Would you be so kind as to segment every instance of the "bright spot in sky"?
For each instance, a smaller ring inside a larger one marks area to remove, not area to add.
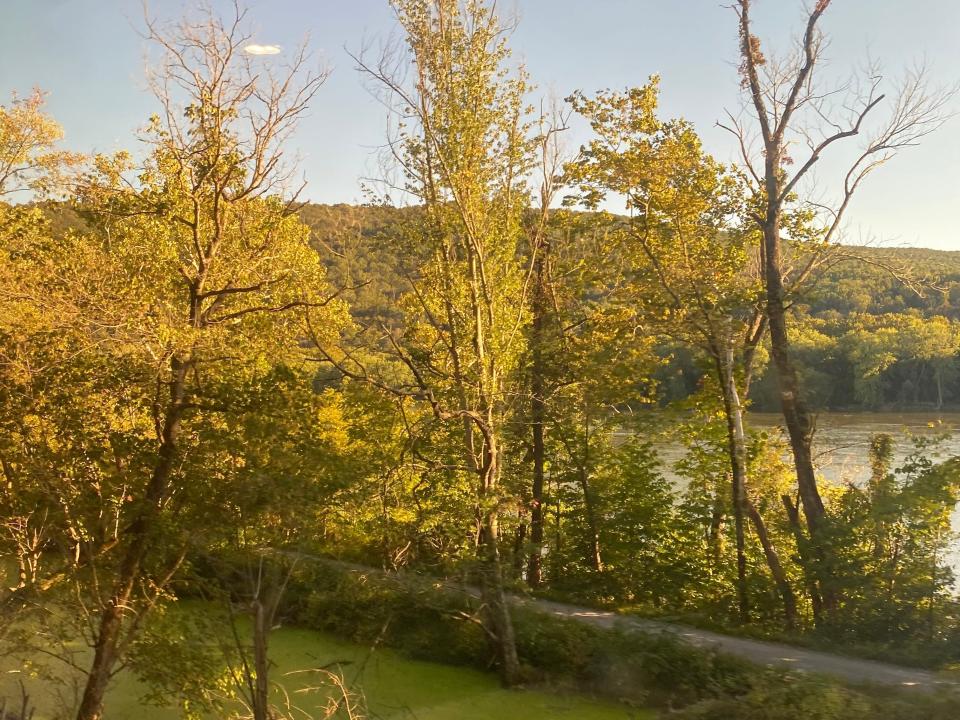
[[[244,51],[248,54],[255,55],[272,55],[279,54],[281,50],[280,46],[274,45],[266,45],[252,44],[244,47]]]

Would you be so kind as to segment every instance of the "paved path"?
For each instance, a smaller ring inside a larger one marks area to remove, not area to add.
[[[515,598],[514,602],[520,605],[537,609],[549,614],[604,627],[617,627],[651,633],[669,634],[696,647],[714,647],[724,652],[767,666],[784,666],[797,671],[827,674],[857,683],[873,683],[931,690],[939,686],[960,687],[957,682],[945,679],[929,671],[800,648],[785,644],[735,637],[681,625],[621,615],[611,612],[544,600]]]
[[[654,634],[669,634],[682,641],[698,647],[716,649],[761,665],[786,667],[796,671],[830,675],[855,683],[873,683],[927,691],[942,688],[960,689],[960,682],[940,676],[930,671],[801,648],[786,644],[736,637],[687,626],[541,599],[511,596],[509,601],[518,606],[538,610],[547,614],[606,628],[614,627]],[[432,579],[419,575],[386,573],[381,570],[299,553],[295,555],[327,563],[350,571],[376,575],[408,585],[416,585],[479,596],[479,590],[455,582]]]

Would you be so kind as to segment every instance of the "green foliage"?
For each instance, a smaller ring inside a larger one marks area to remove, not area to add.
[[[683,712],[677,716],[689,720],[720,720],[735,717],[739,720],[790,720],[801,717],[813,720],[842,720],[846,718],[861,718],[865,720],[880,716],[865,697],[836,685],[831,685],[820,680],[791,678],[785,681],[771,682],[749,692],[741,698],[708,701]]]
[[[592,487],[596,499],[597,513],[604,519],[600,535],[604,554],[604,572],[600,582],[603,594],[623,602],[643,604],[658,607],[670,603],[678,587],[688,580],[688,568],[681,549],[684,527],[675,510],[676,495],[671,483],[664,478],[659,469],[659,460],[647,443],[635,437],[625,440],[596,462]]]
[[[893,472],[880,459],[875,463],[874,476],[868,487],[846,486],[831,505],[829,536],[834,564],[832,575],[845,601],[824,630],[835,640],[842,639],[852,644],[885,645],[906,656],[915,654],[942,663],[950,658],[957,631],[949,619],[956,613],[956,600],[949,591],[954,577],[946,557],[954,539],[949,520],[960,495],[960,470],[955,459],[936,466],[922,454],[923,442],[918,451]]]
[[[893,691],[853,689],[824,678],[793,675],[782,671],[763,669],[713,651],[694,648],[668,636],[599,628],[517,607],[514,611],[518,650],[528,680],[576,689],[647,706],[668,708],[672,716],[701,720],[752,718],[756,720],[785,720],[803,716],[827,720],[855,717],[864,720],[923,717],[946,720],[956,712],[956,700],[948,696],[912,695],[908,700]],[[310,570],[299,576],[293,588],[291,618],[310,626],[341,633],[362,644],[391,646],[414,657],[483,667],[484,634],[477,624],[469,621],[475,601],[458,590],[446,589],[416,575],[384,575],[348,570],[331,565],[311,564]]]
[[[106,678],[120,661],[141,673],[158,702],[178,697],[188,713],[218,710],[230,691],[212,645],[190,642],[226,620],[184,620],[164,609],[179,596],[210,594],[249,608],[263,600],[251,560],[317,550],[368,565],[485,577],[483,603],[412,580],[298,569],[290,589],[289,619],[365,643],[386,643],[416,656],[485,668],[498,661],[491,638],[509,644],[504,587],[523,582],[530,553],[542,553],[545,591],[658,613],[682,613],[716,625],[750,620],[752,630],[779,631],[786,588],[798,596],[798,632],[814,622],[807,574],[831,578],[838,603],[809,639],[935,664],[957,661],[960,619],[947,553],[960,485],[958,460],[935,466],[921,451],[896,469],[878,441],[870,484],[829,488],[822,542],[814,554],[792,509],[793,476],[771,437],[737,430],[749,389],[753,409],[780,403],[765,364],[763,288],[747,180],[706,153],[690,122],[657,118],[659,77],[638,88],[568,98],[594,133],[562,178],[586,211],[550,210],[547,186],[561,182],[547,157],[552,133],[531,121],[527,72],[514,66],[495,4],[478,0],[392,0],[410,76],[362,63],[397,114],[394,152],[401,183],[368,207],[293,206],[282,194],[281,146],[320,80],[314,77],[289,97],[298,64],[287,82],[241,62],[237,37],[214,19],[168,40],[165,71],[186,97],[165,95],[143,133],[148,149],[140,167],[125,152],[93,158],[67,201],[0,207],[0,541],[5,580],[0,635],[9,643],[28,643],[41,613],[49,613],[35,638],[72,663],[74,639],[106,649]],[[947,407],[960,402],[960,254],[828,248],[810,210],[784,213],[790,267],[815,270],[791,298],[790,337],[807,396],[814,407]],[[668,639],[595,629],[520,612],[515,640],[525,679],[563,683],[659,706],[687,706],[690,718],[873,717],[879,706],[865,695],[828,683],[763,672]],[[0,196],[27,190],[38,200],[55,193],[76,158],[56,149],[61,133],[37,93],[0,108]],[[677,438],[686,451],[675,467],[684,487],[668,482],[653,443]],[[912,295],[909,273],[880,271],[895,264],[927,266],[938,290]],[[536,443],[545,487],[535,502],[530,482]],[[667,424],[638,411],[655,401],[674,410]],[[543,512],[545,537],[530,541],[534,501]],[[531,188],[542,173],[544,207],[535,209]],[[623,199],[623,217],[598,209]],[[742,533],[748,505],[756,534]]]
[[[749,687],[752,668],[746,664],[713,652],[692,648],[668,637],[605,630],[518,609],[515,614],[517,650],[528,679],[562,684],[632,701],[683,704]],[[481,626],[470,620],[475,602],[458,591],[440,589],[414,576],[387,577],[316,567],[299,579],[293,594],[292,617],[305,626],[343,634],[360,643],[383,643],[416,657],[486,668],[493,659]]]
[[[479,622],[471,620],[470,607],[459,597],[438,592],[427,583],[418,588],[414,580],[408,587],[402,578],[392,581],[383,581],[375,576],[347,572],[313,562],[309,570],[302,570],[290,591],[289,614],[300,625],[332,633],[362,644],[383,644],[397,648],[414,657],[488,669],[493,660],[487,638]]]
[[[186,608],[174,606],[154,615],[142,634],[131,649],[128,660],[130,670],[144,686],[145,691],[141,701],[149,705],[178,707],[184,720],[199,720],[213,713],[225,714],[233,689],[233,680],[224,664],[235,661],[231,656],[224,657],[224,651],[229,641],[223,615],[200,603],[191,603]]]

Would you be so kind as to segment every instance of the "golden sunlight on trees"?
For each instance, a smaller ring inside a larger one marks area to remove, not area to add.
[[[921,248],[872,248],[844,244],[852,200],[875,170],[937,130],[951,113],[952,92],[930,90],[921,70],[888,91],[876,66],[838,90],[824,90],[826,0],[811,4],[796,48],[780,56],[755,35],[752,1],[738,0],[728,39],[743,106],[722,121],[740,157],[727,165],[689,118],[663,117],[659,74],[622,89],[568,89],[565,101],[541,99],[519,56],[515,23],[494,0],[382,0],[396,33],[352,55],[358,78],[388,115],[379,176],[364,182],[367,205],[307,203],[294,146],[322,147],[323,138],[303,133],[310,108],[345,113],[308,46],[252,34],[252,17],[238,2],[206,5],[179,20],[144,20],[154,112],[121,152],[83,156],[60,148],[65,134],[36,91],[0,109],[0,720],[123,719],[150,705],[151,717],[274,720],[385,717],[609,718],[899,720],[956,718],[960,623],[957,569],[960,443],[949,435],[960,408],[960,255]],[[859,144],[833,185],[808,183],[822,157]],[[550,38],[565,53],[571,39]]]

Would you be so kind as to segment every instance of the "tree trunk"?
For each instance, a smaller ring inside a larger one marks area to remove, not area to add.
[[[170,398],[162,428],[156,464],[141,505],[127,533],[129,544],[121,562],[113,594],[107,606],[103,608],[94,644],[94,655],[77,715],[77,720],[101,720],[104,695],[116,661],[124,614],[131,601],[149,545],[150,535],[154,528],[168,490],[170,477],[175,458],[186,390],[187,364],[176,357],[171,360],[172,380],[170,386]]]
[[[533,471],[530,516],[530,554],[527,572],[527,581],[530,587],[536,588],[542,583],[542,554],[544,527],[543,499],[545,454],[544,431],[545,407],[545,372],[543,351],[544,317],[546,305],[544,294],[544,262],[541,256],[536,263],[536,284],[534,290],[531,341],[532,366],[531,371],[531,419]]]
[[[708,538],[712,561],[711,570],[712,574],[716,572],[722,565],[722,558],[724,546],[723,537],[723,530],[725,517],[723,497],[725,494],[718,490],[714,500],[713,512],[712,512]]]
[[[499,549],[499,516],[497,492],[500,468],[500,452],[495,439],[493,418],[487,414],[487,432],[484,438],[483,462],[480,468],[480,485],[478,489],[482,511],[481,553],[481,588],[486,627],[492,639],[498,663],[498,669],[503,686],[515,686],[520,680],[520,668],[517,654],[514,630],[504,587],[502,562]]]
[[[269,670],[268,647],[271,618],[271,614],[258,596],[253,602],[254,682],[252,702],[253,720],[270,720],[269,693]]]
[[[819,624],[822,618],[823,602],[816,580],[811,570],[807,551],[805,549],[805,539],[799,516],[799,510],[797,506],[791,499],[789,495],[783,495],[781,499],[787,513],[790,526],[793,531],[798,550],[798,559],[803,572],[811,602],[815,624]]]
[[[779,558],[778,554],[770,539],[762,516],[754,504],[748,498],[746,507],[764,552],[767,563],[784,605],[784,617],[786,628],[792,630],[796,627],[797,611],[796,598]]]
[[[726,351],[723,358],[715,358],[722,385],[724,408],[727,423],[728,447],[731,469],[733,510],[734,516],[737,559],[737,580],[738,612],[740,621],[744,623],[749,622],[749,600],[747,588],[744,521],[746,504],[746,448],[741,405],[736,385],[733,350],[731,345]]]
[[[746,510],[753,524],[762,548],[769,569],[783,601],[785,625],[790,631],[796,627],[797,615],[797,603],[795,594],[783,567],[778,554],[768,534],[764,520],[758,509],[746,494]],[[754,317],[743,355],[743,395],[748,398],[753,374],[753,370],[756,351],[766,331],[767,321],[766,315],[758,312]]]
[[[794,459],[800,497],[811,536],[815,535],[825,513],[823,502],[818,490],[812,458],[813,418],[802,398],[797,372],[791,356],[790,344],[786,326],[786,315],[782,277],[780,265],[779,208],[774,216],[768,216],[768,225],[764,229],[766,264],[767,311],[769,320],[772,355],[776,369],[782,409]]]
[[[484,540],[481,578],[482,582],[482,598],[487,619],[487,627],[494,642],[500,677],[503,684],[508,687],[516,685],[520,678],[520,669],[513,626],[503,582],[502,566],[498,543],[498,514],[496,510],[490,510],[485,514]]]
[[[767,217],[763,229],[766,297],[772,356],[777,373],[782,412],[790,441],[796,474],[798,491],[812,545],[811,551],[805,559],[815,567],[809,567],[817,584],[826,610],[835,609],[837,601],[825,569],[828,552],[822,541],[821,527],[825,516],[825,510],[816,480],[812,450],[814,419],[803,399],[797,372],[791,354],[789,338],[786,325],[786,310],[781,266],[780,203],[772,199],[768,203]],[[768,167],[768,177],[774,176],[779,158],[778,152],[774,158],[767,157],[768,166],[772,161],[774,170]],[[771,188],[768,181],[768,197],[775,198],[780,189],[776,181]]]
[[[527,538],[528,525],[525,516],[525,508],[521,507],[518,513],[518,522],[514,537],[513,566],[514,578],[523,579],[523,568],[525,557],[525,546]]]
[[[603,564],[599,528],[592,494],[589,481],[590,445],[590,422],[589,413],[585,413],[584,442],[582,461],[580,468],[579,478],[584,500],[584,509],[590,536],[590,556],[587,563],[598,573],[603,572]]]
[[[942,373],[939,367],[935,369],[935,374],[937,393],[937,411],[941,410],[943,405]]]
[[[117,604],[118,597],[115,597],[110,605],[102,611],[95,642],[94,658],[87,675],[87,679],[77,716],[78,720],[98,720],[102,719],[103,701],[115,662],[116,649],[119,641],[123,617],[123,608]]]

